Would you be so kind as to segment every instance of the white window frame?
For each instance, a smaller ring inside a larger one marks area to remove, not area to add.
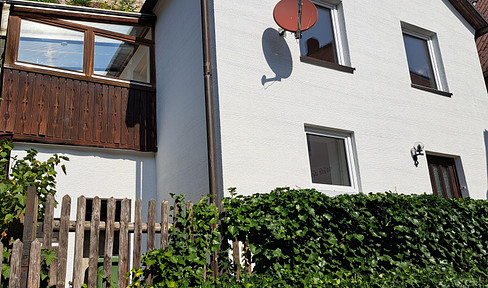
[[[347,163],[347,167],[350,179],[350,186],[335,185],[329,184],[313,183],[310,168],[310,163],[308,151],[307,152],[307,161],[309,165],[309,169],[308,171],[310,179],[311,187],[319,191],[324,192],[347,193],[360,193],[360,185],[356,151],[354,141],[354,137],[352,132],[333,129],[322,128],[310,125],[305,125],[305,138],[308,134],[344,140],[346,161]],[[307,146],[308,144],[308,140],[306,140]]]
[[[345,22],[343,12],[342,3],[343,2],[339,1],[313,0],[312,3],[317,6],[320,6],[325,8],[330,9],[332,28],[334,38],[334,42],[336,49],[337,60],[339,65],[347,66],[351,66],[348,47],[345,26]]]
[[[426,41],[429,53],[430,60],[432,67],[434,80],[438,89],[433,89],[438,91],[448,92],[447,79],[446,79],[444,67],[442,63],[440,50],[436,33],[401,21],[402,33],[402,42],[403,40],[403,33]],[[408,61],[405,51],[405,58],[407,61],[407,68],[409,72]],[[404,45],[404,49],[406,49],[405,44]]]

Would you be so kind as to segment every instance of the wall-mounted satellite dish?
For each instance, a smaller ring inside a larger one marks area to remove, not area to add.
[[[309,0],[282,0],[278,3],[277,3],[273,11],[273,16],[276,23],[283,29],[287,31],[294,32],[297,39],[301,38],[301,32],[306,30],[312,27],[316,22],[318,18],[318,12],[316,6]]]

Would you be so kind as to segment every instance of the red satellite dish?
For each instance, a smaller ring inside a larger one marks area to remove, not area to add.
[[[282,0],[278,3],[277,3],[273,11],[273,16],[276,23],[282,28],[287,31],[294,32],[296,33],[297,38],[300,38],[300,32],[308,29],[312,27],[316,22],[318,18],[318,12],[316,6],[309,0]]]

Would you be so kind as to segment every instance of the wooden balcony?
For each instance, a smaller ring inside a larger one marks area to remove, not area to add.
[[[42,143],[64,144],[97,147],[127,149],[141,151],[156,151],[156,106],[155,91],[136,86],[125,87],[79,79],[73,79],[36,72],[32,72],[9,68],[3,68],[3,83],[0,106],[0,134],[6,134],[13,133],[13,141],[28,141]]]

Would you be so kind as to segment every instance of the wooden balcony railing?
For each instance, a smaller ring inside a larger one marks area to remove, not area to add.
[[[127,149],[141,151],[156,151],[156,108],[155,91],[132,86],[128,88],[119,86],[74,79],[35,72],[31,72],[8,68],[4,68],[3,75],[3,83],[0,106],[0,134],[12,132],[14,141],[28,141],[44,143],[65,144],[98,147]]]

